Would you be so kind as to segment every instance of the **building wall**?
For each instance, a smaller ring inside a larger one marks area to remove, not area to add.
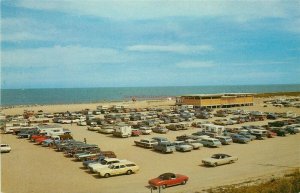
[[[212,106],[231,105],[238,105],[253,104],[254,100],[254,97],[252,96],[240,96],[236,95],[238,96],[228,97],[217,97],[209,98],[205,97],[203,100],[203,98],[197,99],[189,97],[181,97],[181,104],[185,105],[204,106]]]

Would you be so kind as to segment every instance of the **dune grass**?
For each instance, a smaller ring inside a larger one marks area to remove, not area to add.
[[[208,193],[299,193],[300,191],[300,174],[299,170],[297,170],[292,173],[279,178],[273,178],[266,182],[260,184],[256,184],[244,186],[238,185],[231,185],[207,190]]]

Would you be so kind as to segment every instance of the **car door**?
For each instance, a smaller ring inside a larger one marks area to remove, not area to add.
[[[111,171],[111,175],[118,175],[120,171],[120,166],[119,165],[115,165]]]

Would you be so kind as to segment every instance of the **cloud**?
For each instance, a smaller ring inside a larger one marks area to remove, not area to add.
[[[176,66],[180,68],[211,68],[216,66],[216,64],[214,62],[210,61],[182,61],[184,62],[177,63]]]
[[[45,40],[45,38],[41,36],[32,34],[33,33],[23,32],[14,32],[16,33],[7,34],[9,33],[3,34],[2,35],[1,41],[5,41],[14,42],[22,41],[37,40]]]
[[[95,48],[76,46],[53,46],[55,47],[50,47],[31,49],[2,50],[2,67],[21,67],[28,66],[32,67],[67,66],[71,67],[74,66],[82,66],[92,64],[117,63],[126,62],[130,61],[131,56],[120,53],[118,50],[107,48]]]
[[[52,25],[49,25],[45,23],[38,22],[32,19],[16,17],[17,18],[2,18],[1,21],[2,34],[1,35],[1,41],[15,42],[22,41],[42,40],[46,40],[53,39],[57,33],[56,34],[56,30],[53,29]]]
[[[205,52],[213,50],[213,47],[209,45],[199,45],[195,46],[187,45],[135,45],[127,47],[127,50],[131,51],[142,52],[166,52],[185,53],[198,53]]]
[[[149,19],[167,17],[185,16],[194,17],[220,17],[227,16],[240,21],[251,19],[270,17],[281,18],[286,17],[291,14],[291,11],[297,11],[296,7],[300,4],[296,1],[289,1],[289,5],[284,1],[279,0],[267,1],[240,1],[232,0],[224,1],[220,0],[214,1],[207,0],[201,1],[162,0],[156,0],[134,1],[126,0],[122,1],[116,0],[109,0],[95,1],[91,0],[85,1],[78,1],[58,0],[43,2],[44,1],[28,0],[21,0],[16,2],[17,6],[33,9],[44,10],[59,11],[73,14],[86,15],[116,19]]]

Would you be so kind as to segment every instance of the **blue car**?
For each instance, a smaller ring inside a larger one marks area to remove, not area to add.
[[[250,141],[250,139],[238,134],[233,134],[231,137],[233,141],[233,142],[238,143],[249,143]]]
[[[88,168],[88,165],[91,163],[99,163],[106,157],[102,155],[100,155],[97,159],[93,160],[89,160],[83,161],[83,166],[86,168]]]

